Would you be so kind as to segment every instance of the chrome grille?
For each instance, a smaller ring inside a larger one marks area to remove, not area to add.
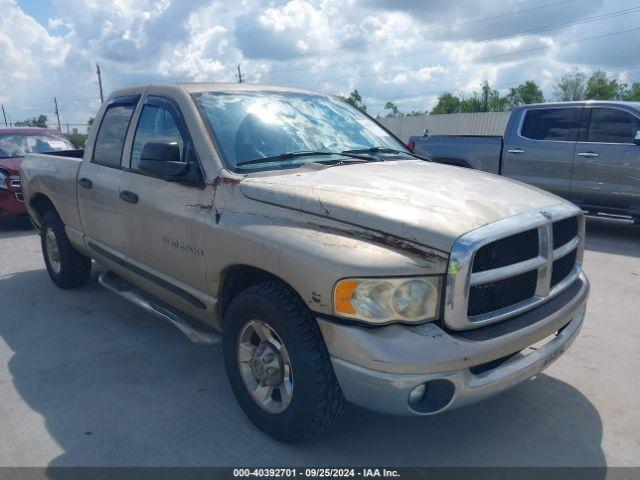
[[[454,244],[449,264],[444,319],[448,327],[459,330],[477,327],[497,322],[521,313],[552,297],[570,285],[579,275],[582,258],[584,235],[584,218],[580,210],[575,206],[563,204],[537,211],[528,212],[493,223],[464,235]]]
[[[475,254],[473,263],[472,272],[480,272],[506,266],[537,257],[539,253],[538,229],[532,229],[496,241],[483,246]]]

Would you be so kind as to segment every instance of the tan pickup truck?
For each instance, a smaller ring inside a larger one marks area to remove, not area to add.
[[[584,217],[579,209],[561,198],[526,185],[481,172],[428,162],[411,153],[400,141],[371,118],[337,98],[304,90],[243,84],[177,84],[129,88],[114,92],[98,113],[84,151],[28,155],[21,169],[24,198],[31,218],[40,231],[46,267],[53,281],[62,288],[79,287],[89,280],[93,259],[105,268],[98,279],[105,287],[179,327],[194,342],[222,345],[230,384],[243,410],[257,426],[280,441],[295,441],[322,431],[340,416],[345,400],[383,413],[430,416],[494,395],[540,372],[568,348],[582,326],[589,286],[581,270],[584,240]]]

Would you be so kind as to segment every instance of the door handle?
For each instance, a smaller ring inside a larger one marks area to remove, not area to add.
[[[126,191],[121,191],[119,194],[119,198],[124,201],[130,203],[134,204],[138,203],[139,199],[138,195],[132,192],[128,191],[124,190]]]
[[[509,148],[508,153],[517,154],[521,154],[525,153],[525,150],[518,148],[514,148],[516,149],[510,149]]]
[[[78,182],[80,186],[87,189],[91,189],[93,185],[91,180],[87,178],[80,178]]]
[[[591,158],[598,157],[599,157],[599,154],[594,152],[582,152],[577,154],[578,156]]]

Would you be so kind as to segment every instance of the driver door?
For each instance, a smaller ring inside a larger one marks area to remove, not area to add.
[[[614,213],[619,210],[621,214],[631,210],[640,211],[640,146],[634,144],[634,137],[640,129],[640,118],[628,111],[617,107],[594,106],[586,108],[587,119],[575,151],[575,159],[572,183],[572,192],[576,203],[587,209],[591,206],[610,210]]]
[[[139,168],[140,158],[143,147],[147,142],[174,142],[178,144],[181,159],[199,171],[199,178],[203,179],[198,159],[187,128],[178,107],[169,100],[161,97],[147,96],[138,119],[129,160],[129,167],[122,181],[121,191],[125,196],[124,211],[127,260],[134,268],[147,289],[162,299],[168,298],[169,302],[198,318],[206,316],[206,310],[215,303],[207,293],[205,255],[210,255],[209,241],[214,215],[212,209],[200,208],[212,203],[212,191],[200,185],[186,184],[179,181],[170,181],[152,176]]]

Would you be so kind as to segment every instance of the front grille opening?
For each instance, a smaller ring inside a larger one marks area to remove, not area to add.
[[[561,246],[566,244],[578,235],[578,222],[577,217],[569,217],[569,218],[553,223],[553,248],[556,249]]]
[[[539,252],[538,229],[533,229],[497,240],[482,247],[476,252],[473,263],[472,272],[480,272],[502,267],[534,258],[538,256]]]
[[[551,285],[552,288],[564,279],[570,274],[574,267],[576,262],[576,257],[577,253],[575,249],[572,252],[553,262]]]
[[[480,315],[511,306],[531,298],[535,295],[538,273],[536,269],[516,276],[497,281],[470,287],[468,309],[467,313],[469,317]]]

